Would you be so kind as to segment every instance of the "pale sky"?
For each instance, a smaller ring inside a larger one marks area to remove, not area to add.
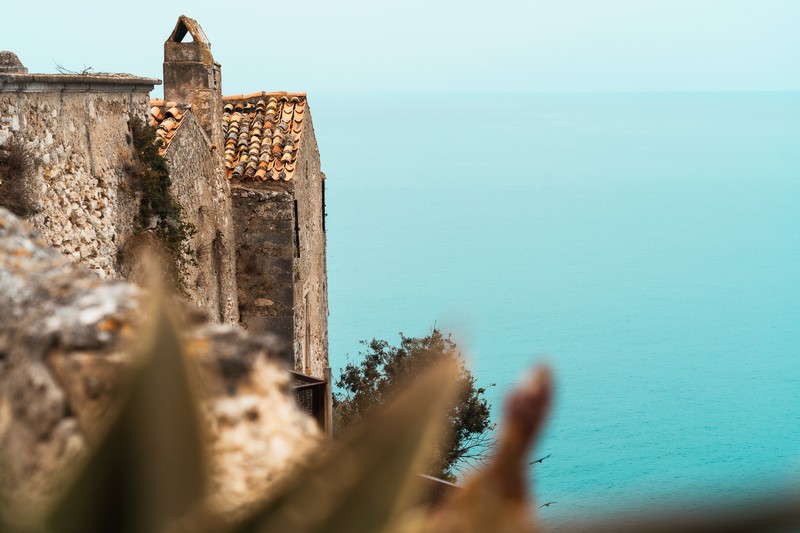
[[[199,20],[210,40],[216,60],[223,64],[223,90],[227,94],[265,90],[290,90],[311,92],[462,92],[800,90],[800,70],[797,58],[800,47],[800,0],[409,0],[312,0],[272,1],[140,0],[38,1],[0,0],[0,48],[15,51],[31,72],[54,72],[56,64],[75,70],[115,71],[160,78],[164,43],[180,13]]]

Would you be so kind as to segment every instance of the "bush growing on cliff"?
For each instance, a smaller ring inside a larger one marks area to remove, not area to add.
[[[487,390],[476,386],[476,379],[466,367],[456,345],[449,336],[445,336],[435,327],[430,334],[421,338],[408,337],[400,333],[400,346],[393,346],[384,340],[361,341],[369,350],[358,355],[364,357],[358,364],[348,363],[340,375],[336,384],[343,392],[334,395],[336,428],[345,428],[356,422],[373,409],[387,405],[396,393],[444,360],[455,361],[457,369],[456,377],[458,394],[448,412],[449,433],[436,447],[434,465],[431,475],[444,479],[453,479],[456,472],[466,467],[485,462],[492,426],[490,419],[490,405],[484,395]]]

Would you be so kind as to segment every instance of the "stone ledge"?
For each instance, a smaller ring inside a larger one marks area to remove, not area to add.
[[[0,73],[0,92],[125,92],[138,91],[149,92],[153,90],[154,86],[162,83],[160,79],[142,77],[121,73],[96,73],[83,75],[79,74],[52,74]]]

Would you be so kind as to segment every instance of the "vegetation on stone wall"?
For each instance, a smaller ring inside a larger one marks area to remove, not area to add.
[[[36,197],[32,183],[35,166],[35,158],[32,150],[21,140],[12,137],[0,146],[0,206],[7,208],[15,214],[22,217],[27,217],[37,212],[36,205]]]
[[[428,336],[418,338],[408,337],[400,333],[400,346],[393,346],[384,340],[361,341],[368,351],[358,354],[362,359],[356,364],[348,362],[335,384],[342,391],[334,395],[336,428],[345,428],[358,421],[375,408],[385,406],[396,393],[443,361],[453,361],[457,367],[456,380],[458,392],[448,412],[448,431],[438,446],[435,460],[430,472],[434,477],[453,480],[456,472],[482,464],[487,458],[491,432],[494,427],[490,420],[490,405],[485,396],[486,389],[476,386],[476,379],[466,367],[463,359],[451,337],[444,335],[435,327]]]
[[[140,198],[137,224],[141,231],[152,233],[162,245],[170,260],[167,265],[171,277],[179,293],[188,298],[186,283],[187,267],[197,265],[196,254],[191,245],[191,237],[197,233],[195,227],[183,219],[181,206],[171,194],[171,182],[167,160],[158,151],[163,142],[157,137],[155,127],[147,125],[142,121],[134,119],[129,124],[136,155],[136,159],[127,169],[132,178],[133,185]]]

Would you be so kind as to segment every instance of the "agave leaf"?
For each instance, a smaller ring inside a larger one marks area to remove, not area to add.
[[[301,473],[274,499],[261,511],[234,529],[234,533],[277,532],[308,533],[375,533],[387,529],[398,513],[411,505],[418,478],[415,472],[423,467],[443,426],[444,413],[455,392],[453,364],[445,363],[432,369],[386,409],[362,424],[332,452],[315,465]]]
[[[495,533],[513,533],[538,531],[531,509],[526,476],[528,463],[527,455],[531,446],[542,429],[549,409],[553,388],[550,370],[542,366],[525,382],[514,390],[506,401],[501,432],[496,447],[496,452],[485,469],[470,477],[461,490],[451,492],[449,496],[425,525],[424,531],[434,533],[482,533],[488,531]]]
[[[161,304],[154,310],[152,324],[144,330],[144,340],[134,354],[134,367],[125,400],[116,418],[72,486],[50,517],[48,523],[50,530],[57,533],[130,532],[154,532],[182,517],[202,501],[205,477],[201,435],[193,388],[186,368],[178,333]]]

